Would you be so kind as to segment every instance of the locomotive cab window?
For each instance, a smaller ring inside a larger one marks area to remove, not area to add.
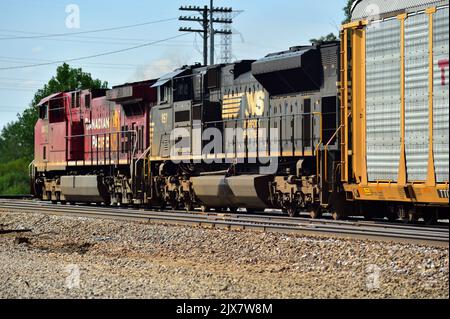
[[[41,106],[40,105],[39,114],[39,118],[45,120],[49,119],[48,118],[48,106],[49,105],[45,104]]]
[[[90,109],[91,105],[91,96],[92,95],[89,94],[85,95],[85,107],[88,109]]]
[[[49,102],[48,115],[50,124],[51,123],[55,123],[64,122],[65,109],[64,108],[64,103],[62,99],[56,99],[58,100],[53,100]]]
[[[181,78],[174,80],[174,87],[173,92],[174,102],[176,102],[188,100],[192,99],[192,80],[191,78],[183,77],[185,78]]]
[[[164,86],[160,86],[158,91],[159,99],[159,103],[162,104],[169,103],[170,87],[167,85],[162,85]]]
[[[81,97],[81,92],[73,92],[71,95],[71,108],[78,108],[80,107]]]

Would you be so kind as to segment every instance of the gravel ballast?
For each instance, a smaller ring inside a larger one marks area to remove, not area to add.
[[[0,212],[0,230],[31,230],[31,232],[0,234],[0,298],[233,298],[449,298],[449,249],[416,245],[347,239],[339,239],[240,231],[234,231],[107,220],[67,217],[40,214]]]

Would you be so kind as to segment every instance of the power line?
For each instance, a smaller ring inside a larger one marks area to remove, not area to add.
[[[0,77],[0,82],[5,81],[3,80],[12,81],[20,81],[18,82],[28,81],[33,82],[42,83],[45,81],[41,79],[19,78],[11,77]]]
[[[70,59],[55,61],[43,63],[18,66],[3,67],[0,70],[7,70],[20,69],[44,66],[62,63],[71,62],[89,59],[99,57],[125,52],[149,46],[167,41],[181,37],[188,34],[179,35],[160,40],[144,44],[123,49],[112,51],[97,54],[78,58],[74,58]]]
[[[26,109],[26,106],[18,106],[4,105],[0,105],[0,109],[23,109],[25,107]]]
[[[199,14],[202,16],[180,16],[178,20],[182,21],[197,22],[201,24],[202,28],[200,29],[194,29],[190,27],[183,27],[179,28],[179,32],[198,33],[203,37],[203,54],[204,66],[208,65],[208,35],[211,42],[210,45],[210,54],[211,64],[214,64],[214,38],[216,34],[231,34],[231,31],[227,30],[215,30],[213,26],[214,23],[228,24],[232,24],[232,19],[226,19],[214,18],[214,13],[234,12],[232,8],[217,8],[213,6],[213,0],[210,1],[210,6],[182,6],[178,9],[181,11],[187,11],[193,13]]]
[[[176,18],[171,18],[169,19],[165,19],[153,21],[137,24],[124,26],[101,29],[85,31],[66,33],[61,33],[41,35],[29,36],[12,37],[0,38],[0,40],[8,40],[29,39],[43,38],[54,37],[71,36],[75,35],[95,33],[102,32],[119,30],[138,27],[148,25],[165,22],[176,20],[178,19]]]
[[[72,33],[68,33],[67,37],[68,36],[72,38],[86,39],[107,40],[127,41],[144,42],[148,42],[153,40],[151,39],[136,38],[132,38],[126,37],[128,38],[120,37],[116,37],[94,36],[72,36]],[[52,35],[48,33],[37,32],[8,29],[0,29],[0,32],[17,33],[32,35],[36,35],[47,36]],[[7,34],[5,35],[1,35],[6,37],[17,36],[13,34],[11,34]]]
[[[21,112],[29,108],[30,107],[25,106],[19,107],[21,106],[6,106],[0,105],[0,112],[9,112],[13,113]]]
[[[98,41],[74,39],[51,38],[42,38],[41,41],[63,42],[68,43],[92,44],[103,45],[137,45],[143,42],[148,42],[152,40],[138,41],[125,41],[118,42],[104,41]],[[168,44],[165,44],[165,46],[169,46],[178,47],[185,44],[189,43],[191,42],[172,42]]]
[[[21,112],[22,111],[6,110],[1,110],[0,108],[0,113],[11,113],[20,114]]]
[[[88,68],[111,69],[115,69],[128,70],[135,69],[139,67],[156,67],[154,68],[161,66],[158,64],[148,64],[144,63],[138,64],[133,64],[111,63],[103,63],[87,62],[83,63],[79,65],[84,68]],[[33,58],[35,59],[26,58],[12,57],[4,56],[0,56],[0,62],[19,63],[29,62],[28,63],[52,62],[54,60],[41,59]],[[169,66],[174,68],[178,66],[177,64],[170,64]],[[77,67],[78,64],[74,64],[71,66]],[[21,79],[24,80],[28,80],[32,81],[32,79]],[[39,79],[34,81],[40,81]]]
[[[14,87],[16,88],[10,87],[0,87],[0,90],[5,91],[5,90],[8,91],[36,91],[40,88],[20,88]]]

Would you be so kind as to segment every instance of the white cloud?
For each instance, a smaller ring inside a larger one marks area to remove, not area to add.
[[[131,82],[148,80],[152,79],[156,79],[166,74],[171,72],[180,67],[184,65],[192,64],[190,55],[185,54],[184,56],[179,53],[172,52],[165,55],[161,59],[154,60],[145,65],[138,67],[134,73],[129,80]]]

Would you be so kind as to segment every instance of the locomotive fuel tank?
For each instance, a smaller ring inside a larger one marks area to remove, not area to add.
[[[273,181],[273,177],[268,175],[242,175],[229,177],[221,176],[204,176],[192,178],[193,188],[198,199],[207,207],[221,207],[240,208],[265,209],[268,205],[268,200],[270,192],[270,186]]]
[[[106,186],[103,182],[103,178],[101,176],[93,175],[88,175],[86,176],[62,176],[60,181],[61,193],[62,197],[67,201],[72,202],[109,202],[108,190]]]

